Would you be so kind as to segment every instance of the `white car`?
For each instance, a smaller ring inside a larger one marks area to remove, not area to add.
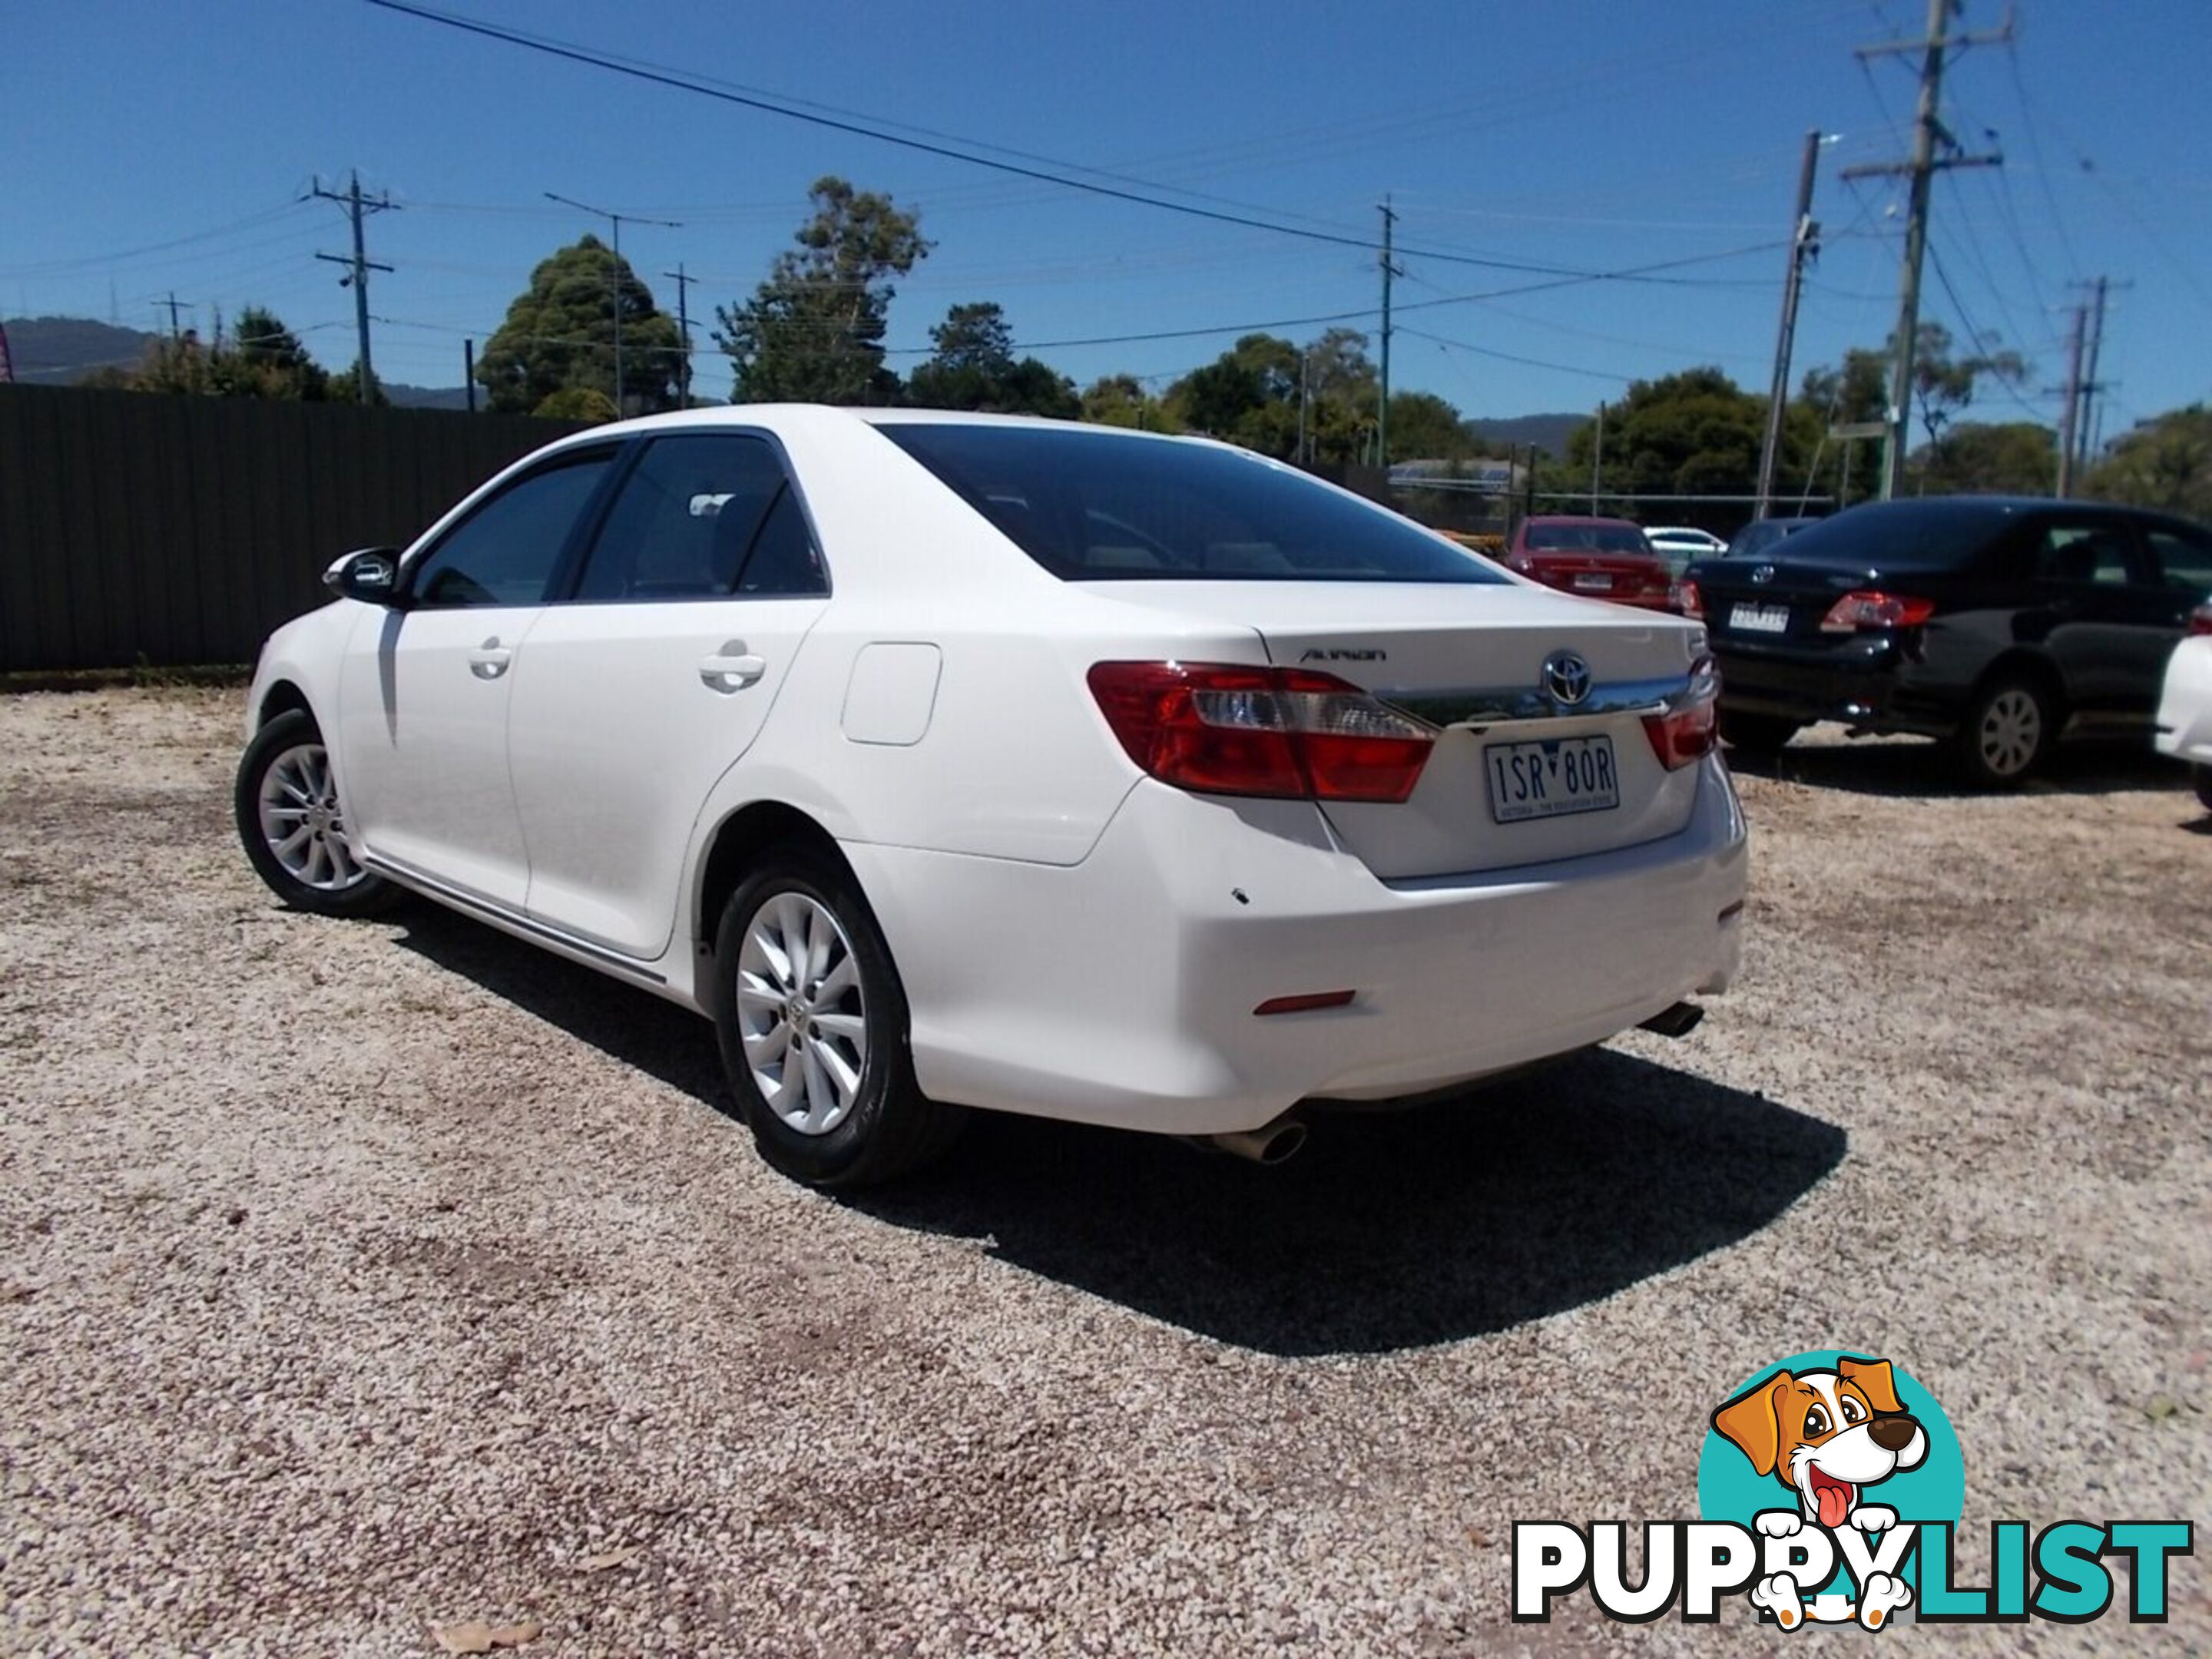
[[[2155,724],[2154,740],[2158,750],[2191,763],[2197,799],[2212,811],[2212,601],[2196,608],[2190,620],[2188,635],[2175,647],[2167,665]]]
[[[1301,1140],[1300,1102],[1412,1096],[1578,1049],[1642,1023],[1679,1034],[1735,970],[1747,866],[1744,819],[1714,746],[1715,687],[1701,625],[1552,592],[1359,498],[1226,445],[1051,422],[900,411],[753,405],[633,420],[568,436],[495,477],[403,553],[370,549],[331,567],[337,601],[279,629],[258,665],[235,803],[247,854],[272,889],[299,908],[360,914],[404,887],[711,1018],[737,1103],[772,1164],[823,1185],[886,1180],[934,1153],[972,1106],[1206,1138],[1272,1162]]]
[[[1671,574],[1679,578],[1688,563],[1696,560],[1720,556],[1727,550],[1726,541],[1710,532],[1689,526],[1662,526],[1645,529],[1645,536],[1654,552],[1668,562]]]

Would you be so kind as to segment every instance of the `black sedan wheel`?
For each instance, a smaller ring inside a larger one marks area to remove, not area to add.
[[[1954,741],[1960,767],[1967,781],[1980,788],[2002,788],[2015,786],[2033,775],[2045,763],[2056,734],[2056,710],[2047,690],[2028,680],[2002,679],[1990,683],[1973,698]]]

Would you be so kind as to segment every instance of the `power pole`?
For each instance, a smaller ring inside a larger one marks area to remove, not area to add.
[[[548,199],[611,221],[612,230],[613,274],[612,282],[613,401],[618,417],[624,412],[624,387],[622,323],[625,301],[620,242],[620,227],[624,221],[671,228],[682,228],[680,222],[663,221],[598,209],[549,191],[543,192]]]
[[[1919,51],[1923,52],[1912,157],[1909,162],[1866,165],[1846,169],[1841,178],[1902,174],[1910,178],[1909,208],[1900,283],[1899,307],[1879,497],[1886,501],[1895,497],[1903,480],[1918,320],[1919,290],[1925,246],[1931,181],[1936,172],[1954,167],[2002,165],[2001,155],[1967,155],[1939,118],[1942,76],[1951,48],[2010,40],[2012,15],[1996,30],[1954,35],[1947,33],[1949,19],[1961,0],[1929,0],[1925,38],[1858,48],[1860,59]]]
[[[157,309],[166,308],[168,312],[173,341],[180,338],[181,331],[179,318],[179,310],[191,308],[190,302],[179,302],[171,289],[165,300],[156,300],[154,303]]]
[[[325,189],[318,179],[310,194],[346,205],[350,218],[353,251],[350,258],[317,252],[316,258],[349,266],[349,275],[341,279],[341,286],[351,286],[355,294],[359,356],[358,400],[364,405],[373,404],[377,395],[371,360],[368,287],[369,270],[392,272],[393,266],[369,260],[365,252],[364,220],[367,214],[392,210],[388,193],[372,201],[363,196],[356,168],[352,173],[349,190],[343,194]]]
[[[1817,127],[1807,132],[1799,181],[1769,404],[1758,479],[1753,519],[1765,519],[1771,513],[1774,475],[1782,437],[1796,324],[1802,281],[1806,264],[1818,253],[1819,225],[1810,216],[1821,135]]]
[[[1397,273],[1393,256],[1395,215],[1388,195],[1380,210],[1382,222],[1382,311],[1376,452],[1377,463],[1388,474],[1388,412],[1390,393],[1390,352],[1392,332],[1392,281]]]
[[[690,406],[691,368],[690,362],[691,346],[688,313],[688,287],[697,279],[689,278],[682,262],[674,272],[661,272],[664,278],[677,283],[678,292],[680,353],[678,369],[679,388],[679,407],[688,410]]]
[[[475,349],[473,338],[470,337],[464,340],[465,386],[467,412],[473,414],[477,411],[477,390],[475,380]]]
[[[2073,307],[2074,321],[2069,338],[2069,367],[2060,436],[2056,494],[2062,500],[2071,495],[2076,447],[2077,421],[2081,393],[2082,358],[2087,306],[2079,304]]]
[[[2086,372],[2080,386],[2083,413],[2075,435],[2080,447],[2075,465],[2085,472],[2094,448],[2091,416],[2102,387],[2098,377],[2108,281],[2101,276],[2094,281],[2089,328]]]
[[[1602,402],[1597,406],[1590,490],[1590,511],[1593,517],[1598,514],[1600,492],[1606,404]]]

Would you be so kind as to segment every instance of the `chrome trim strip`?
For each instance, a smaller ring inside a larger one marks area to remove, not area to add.
[[[1370,694],[1395,709],[1441,727],[1486,727],[1497,725],[1578,720],[1596,716],[1658,714],[1693,696],[1698,688],[1695,677],[1686,674],[1678,678],[1599,684],[1578,704],[1562,705],[1540,687],[1533,685],[1419,691],[1377,689]]]
[[[557,929],[422,873],[380,854],[362,854],[362,863],[398,881],[508,927],[544,939],[638,979],[663,986],[668,982],[665,976],[610,950],[580,940]]]

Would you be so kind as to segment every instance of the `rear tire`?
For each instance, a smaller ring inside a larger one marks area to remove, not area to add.
[[[770,849],[730,896],[718,921],[710,981],[711,1007],[729,1087],[765,1161],[794,1179],[821,1188],[858,1188],[887,1182],[923,1166],[948,1150],[965,1121],[963,1108],[928,1099],[915,1082],[908,1005],[887,945],[857,884],[836,859],[799,846]]]
[[[324,739],[311,714],[295,708],[267,720],[249,743],[240,762],[234,793],[234,817],[247,858],[260,878],[290,908],[332,917],[358,918],[386,910],[398,899],[398,890],[361,863],[346,833],[346,820]]]
[[[1719,715],[1720,732],[1729,747],[1749,757],[1771,757],[1786,745],[1802,728],[1802,723],[1789,717],[1734,712],[1723,709]]]
[[[2046,762],[2056,734],[2057,714],[2056,702],[2047,687],[2033,680],[2005,677],[1982,686],[1972,700],[1954,739],[1954,751],[1960,774],[1970,785],[1984,790],[2014,787],[2035,774]]]

